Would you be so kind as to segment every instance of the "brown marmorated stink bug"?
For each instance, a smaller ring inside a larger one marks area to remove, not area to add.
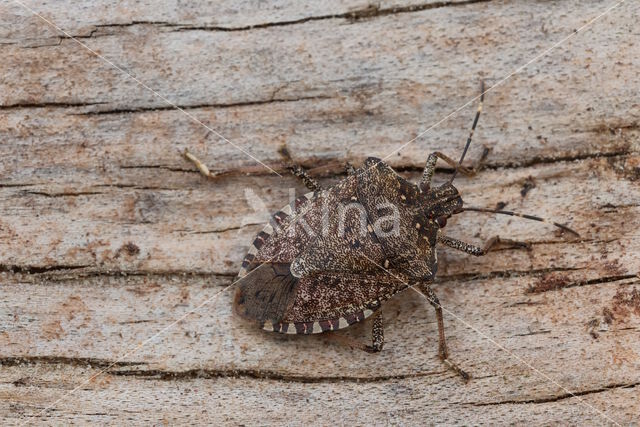
[[[360,345],[365,351],[378,352],[383,348],[383,323],[380,304],[412,285],[425,295],[436,311],[439,339],[439,357],[450,368],[467,380],[470,376],[450,360],[445,339],[442,308],[437,297],[431,288],[437,269],[436,245],[440,244],[477,256],[485,255],[493,244],[503,240],[494,237],[482,248],[446,236],[442,231],[449,217],[465,210],[499,213],[547,222],[542,218],[505,211],[476,208],[463,208],[462,198],[452,182],[457,172],[473,173],[462,165],[482,109],[482,96],[466,145],[458,163],[439,152],[429,154],[420,183],[416,185],[404,179],[379,158],[368,158],[360,170],[347,165],[347,177],[330,188],[323,188],[300,167],[292,166],[293,171],[311,191],[274,214],[264,229],[258,233],[242,263],[233,304],[234,312],[265,330],[289,334],[312,334],[342,329],[373,316],[371,345]],[[433,188],[431,182],[438,157],[455,168],[451,180]],[[202,173],[210,176],[207,168],[189,153],[185,152],[186,157],[195,164]],[[578,234],[561,224],[552,223],[563,229]]]

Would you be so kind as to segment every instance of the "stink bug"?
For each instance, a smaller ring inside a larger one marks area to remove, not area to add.
[[[235,313],[268,331],[290,334],[313,334],[341,329],[372,316],[372,344],[360,346],[368,352],[379,352],[384,345],[381,303],[413,285],[424,294],[436,311],[439,336],[439,356],[445,364],[467,380],[469,375],[449,360],[441,306],[431,287],[437,270],[436,244],[441,244],[477,256],[484,255],[500,239],[495,237],[483,249],[447,236],[442,231],[451,216],[464,211],[462,198],[452,182],[457,172],[473,173],[461,165],[469,146],[482,109],[482,97],[463,153],[457,162],[438,152],[429,155],[419,184],[414,184],[404,179],[382,160],[369,157],[359,170],[347,165],[347,177],[330,188],[323,188],[300,167],[292,166],[293,171],[311,191],[272,215],[271,220],[255,238],[239,272],[233,307]],[[431,182],[438,158],[455,168],[452,178],[440,186],[432,187]],[[501,213],[545,222],[542,218],[479,208],[467,208],[474,211]],[[189,153],[184,154],[206,175],[210,175],[207,168]],[[553,224],[573,232],[564,226]]]

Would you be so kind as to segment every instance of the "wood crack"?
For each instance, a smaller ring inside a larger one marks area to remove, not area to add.
[[[487,3],[493,0],[468,0],[464,1],[442,1],[413,5],[382,8],[377,5],[372,5],[362,8],[340,13],[304,17],[300,18],[273,22],[266,22],[241,26],[203,25],[193,25],[174,23],[166,21],[138,20],[123,23],[97,24],[86,34],[71,35],[76,39],[88,39],[102,37],[113,36],[113,33],[103,33],[99,30],[113,28],[123,28],[148,25],[160,28],[168,28],[175,32],[190,31],[236,32],[242,32],[277,27],[293,26],[310,22],[337,19],[342,19],[352,23],[369,19],[399,14],[403,14],[447,7],[459,7],[479,3]],[[29,49],[44,47],[56,46],[61,44],[63,40],[72,39],[65,34],[50,38],[46,40],[55,40],[55,42],[29,45],[22,46]],[[17,41],[3,44],[10,45],[18,45]]]
[[[127,189],[149,191],[178,191],[183,190],[179,187],[171,188],[173,187],[155,186],[142,186],[134,184],[113,183],[111,184],[98,184],[94,187],[103,188],[112,188]],[[125,169],[134,167],[128,167],[126,166],[121,168]],[[180,169],[181,172],[187,170]]]
[[[37,185],[38,184],[24,183],[0,183],[0,188],[12,188],[29,187]]]
[[[196,31],[241,32],[276,27],[283,27],[303,24],[308,22],[338,19],[348,20],[351,24],[362,20],[398,14],[403,14],[447,7],[459,7],[479,3],[487,3],[493,0],[467,0],[465,1],[442,1],[413,5],[384,8],[380,8],[379,5],[372,5],[362,8],[340,13],[312,16],[273,22],[267,22],[241,26],[203,25],[187,25],[162,21],[133,21],[128,23],[112,24],[104,24],[96,25],[97,28],[88,35],[81,36],[82,38],[95,37],[96,30],[100,28],[119,27],[128,27],[138,25],[153,25],[171,28],[175,31]]]
[[[151,164],[147,165],[119,165],[120,169],[158,169],[167,170],[173,172],[179,172],[192,173],[201,174],[198,170],[190,168],[171,167],[167,165],[157,164]],[[118,185],[113,185],[116,186]]]
[[[511,337],[521,337],[537,335],[542,334],[550,334],[551,332],[551,330],[538,330],[540,331],[536,331],[518,334],[511,335]]]
[[[580,154],[570,154],[562,156],[547,157],[539,156],[535,156],[520,162],[488,163],[482,166],[483,168],[490,169],[510,169],[526,167],[530,167],[538,165],[544,165],[565,162],[571,162],[583,160],[605,158],[625,157],[636,153],[627,149],[622,150],[617,150],[609,152],[582,153]]]
[[[549,165],[557,163],[603,158],[609,158],[613,159],[620,158],[636,154],[640,154],[629,150],[621,150],[608,153],[602,153],[598,152],[575,155],[548,157],[537,156],[520,162],[511,161],[503,162],[485,162],[479,172],[483,169],[491,170],[508,169],[515,169],[531,167],[539,165]],[[325,158],[321,159],[316,159],[311,163],[304,160],[299,161],[300,166],[306,167],[311,175],[337,178],[347,176],[343,171],[344,158]],[[237,175],[240,174],[250,174],[253,176],[267,176],[272,174],[264,171],[264,167],[259,168],[232,169],[216,171],[216,177]],[[424,164],[407,164],[405,165],[392,165],[393,169],[399,173],[421,173],[424,169]],[[437,173],[451,174],[454,170],[443,167],[439,167],[435,169]],[[283,171],[286,169],[274,166],[277,171]]]
[[[232,226],[224,228],[219,229],[207,230],[191,230],[185,229],[173,230],[174,233],[202,234],[215,234],[222,233],[230,231],[235,231],[240,230],[244,228],[252,226],[265,225],[267,222],[261,222],[255,223],[242,224],[238,226]]]
[[[147,366],[147,362],[119,361],[114,362],[106,359],[84,357],[47,356],[24,356],[0,357],[0,366],[18,366],[28,364],[33,364],[64,365],[95,368],[101,369],[116,367]]]
[[[20,273],[33,274],[51,273],[60,272],[66,272],[86,268],[92,265],[63,265],[63,264],[43,266],[17,265],[0,264],[0,272]]]
[[[267,380],[298,383],[338,383],[342,382],[365,383],[383,382],[397,380],[425,377],[446,374],[448,371],[437,371],[381,375],[368,377],[350,376],[312,376],[289,374],[276,371],[257,369],[192,369],[183,371],[141,370],[111,370],[106,373],[116,376],[131,376],[159,380],[167,380],[171,381],[180,380],[205,379],[232,378],[241,378]]]
[[[563,272],[584,270],[584,267],[551,267],[549,268],[523,270],[512,270],[494,271],[487,273],[463,273],[457,274],[436,276],[435,284],[445,283],[453,281],[460,282],[468,282],[480,280],[485,280],[497,278],[506,278],[534,276],[556,272]]]
[[[631,279],[640,277],[638,274],[627,274],[623,275],[607,276],[594,279],[577,281],[566,281],[561,278],[554,278],[543,280],[539,283],[528,288],[526,293],[531,294],[536,294],[556,290],[582,286],[596,285]]]
[[[254,369],[190,369],[182,371],[168,371],[156,369],[125,369],[137,366],[148,366],[147,362],[125,361],[119,361],[115,362],[104,359],[80,357],[46,356],[17,356],[0,358],[0,366],[17,366],[29,364],[63,365],[94,368],[99,369],[106,369],[105,374],[110,375],[172,381],[177,380],[209,379],[228,378],[241,378],[300,383],[337,383],[341,382],[364,383],[382,382],[425,377],[447,374],[449,371],[429,371],[371,376],[314,376],[291,374],[272,370]]]
[[[51,279],[61,278],[65,279],[69,276],[57,277],[56,273],[74,272],[74,278],[100,277],[137,276],[151,277],[196,276],[233,278],[238,274],[234,272],[221,272],[190,270],[147,271],[143,270],[86,270],[79,272],[74,270],[88,269],[96,266],[91,264],[81,265],[60,265],[42,266],[14,265],[0,264],[0,272],[19,273],[24,273],[32,275],[40,275],[44,274]],[[500,278],[512,278],[538,276],[551,273],[580,271],[586,269],[583,267],[552,267],[528,270],[502,270],[485,273],[465,273],[437,276],[435,284],[445,284],[451,282],[457,282],[461,283]],[[638,277],[635,273],[628,275],[614,276],[574,282],[561,288],[570,287],[592,285],[630,279]],[[237,230],[246,227],[261,224],[249,224],[242,226],[213,231],[193,232],[197,234],[203,234]],[[526,292],[530,294],[541,293],[552,289],[539,289],[534,286]]]
[[[55,273],[65,273],[73,270],[74,278],[133,276],[158,277],[188,276],[223,277],[235,277],[238,273],[189,270],[148,271],[140,270],[86,270],[79,272],[74,270],[88,269],[96,266],[91,264],[81,265],[56,265],[46,266],[14,265],[0,264],[0,272],[23,273],[35,275],[49,273],[48,278],[56,279]],[[487,273],[465,273],[440,276],[436,278],[436,284],[442,284],[450,282],[467,282],[497,278],[506,278],[536,276],[549,273],[584,270],[584,268],[551,267],[547,268],[527,270],[516,270],[494,271]],[[595,284],[599,279],[584,282],[584,284]],[[222,231],[232,231],[242,227],[226,229]],[[627,278],[632,278],[637,276],[621,276]],[[246,226],[257,225],[261,224],[247,224]]]
[[[225,103],[206,103],[187,105],[168,105],[148,106],[125,108],[102,109],[91,111],[86,111],[75,113],[70,113],[70,115],[88,116],[101,115],[124,114],[129,114],[180,109],[185,110],[212,108],[226,109],[227,108],[237,108],[263,105],[268,104],[296,102],[311,100],[319,100],[330,99],[333,97],[326,95],[312,95],[308,96],[303,96],[287,98],[273,98],[261,100],[253,100]],[[61,109],[70,108],[81,108],[102,106],[110,104],[110,102],[103,101],[99,102],[37,102],[33,103],[23,102],[17,102],[12,104],[0,105],[0,111],[33,108],[57,108]]]
[[[507,169],[513,169],[529,167],[540,165],[546,165],[563,162],[570,162],[584,160],[603,158],[609,158],[624,157],[640,153],[627,149],[622,150],[617,150],[609,152],[592,152],[577,154],[570,154],[559,156],[547,157],[541,156],[537,156],[518,162],[513,161],[503,162],[492,162],[488,161],[484,163],[478,172],[484,169],[490,170]],[[424,165],[399,165],[392,168],[400,173],[418,173],[424,171]],[[436,172],[449,174],[453,173],[453,169],[445,167],[437,167]]]
[[[306,17],[298,19],[236,27],[210,26],[192,26],[180,28],[176,31],[195,30],[234,32],[302,24],[306,22],[336,19],[345,19],[352,23],[362,20],[391,15],[409,13],[441,8],[446,7],[454,7],[465,6],[470,4],[490,2],[492,0],[468,0],[459,2],[445,1],[399,7],[383,8],[373,5],[364,8],[342,13]]]
[[[539,404],[556,402],[576,397],[600,393],[615,389],[630,389],[640,385],[640,382],[634,382],[632,383],[616,383],[595,389],[578,391],[571,393],[564,393],[559,395],[533,399],[529,399],[517,400],[518,399],[492,402],[487,402],[473,403],[472,406],[492,406],[508,404]]]
[[[168,278],[168,280],[173,278],[196,277],[233,279],[237,276],[237,272],[217,272],[194,270],[171,270],[161,271],[125,270],[86,270],[78,271],[84,268],[94,267],[92,265],[82,266],[70,266],[70,268],[57,268],[60,266],[42,267],[0,265],[0,273],[4,272],[16,274],[27,274],[22,278],[27,281],[30,276],[41,278],[45,278],[49,281],[77,280],[90,278],[129,277]],[[220,286],[227,286],[232,282],[225,282]]]
[[[157,111],[178,110],[176,109],[187,110],[213,108],[225,109],[228,108],[239,108],[251,106],[256,106],[268,104],[296,102],[311,100],[323,100],[333,98],[326,95],[315,95],[313,96],[304,96],[288,98],[273,98],[262,100],[253,100],[228,103],[209,103],[186,105],[170,105],[150,106],[130,108],[123,108],[107,109],[74,113],[72,115],[88,116],[122,114],[131,114]]]
[[[622,123],[618,124],[608,125],[607,124],[588,129],[586,129],[587,132],[598,133],[609,133],[612,135],[619,135],[623,131],[636,130],[640,129],[640,122],[632,122],[630,123]],[[583,131],[579,129],[574,129],[573,132],[577,133]]]
[[[37,195],[53,198],[60,197],[74,197],[86,195],[95,195],[104,194],[101,192],[94,191],[74,192],[65,192],[55,193],[36,191],[25,191],[26,194]]]
[[[34,103],[24,102],[19,102],[11,104],[0,105],[0,110],[28,109],[29,108],[70,108],[91,107],[108,104],[107,102],[38,102]]]

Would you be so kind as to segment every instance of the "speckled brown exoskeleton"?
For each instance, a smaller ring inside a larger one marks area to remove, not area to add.
[[[360,345],[366,351],[377,352],[383,349],[383,322],[381,304],[394,295],[412,286],[424,294],[435,309],[439,335],[439,356],[445,364],[467,380],[469,375],[450,360],[445,338],[442,307],[431,287],[437,270],[437,245],[441,244],[477,256],[485,255],[500,239],[496,237],[480,248],[447,236],[442,232],[449,217],[465,210],[485,211],[519,216],[546,222],[540,217],[478,208],[463,208],[463,200],[452,181],[458,171],[469,174],[474,171],[461,166],[482,109],[482,98],[466,145],[458,163],[438,151],[429,155],[420,182],[416,185],[404,179],[382,160],[369,157],[359,170],[347,165],[347,177],[330,188],[323,188],[300,167],[292,166],[293,171],[311,191],[276,212],[263,230],[258,233],[242,263],[233,304],[234,312],[265,330],[289,334],[311,334],[340,330],[372,316],[372,345]],[[447,182],[435,188],[430,184],[439,158],[454,168],[453,177]],[[205,175],[210,174],[205,166],[189,153],[184,152],[188,159],[194,162]],[[573,232],[564,226],[553,224]]]

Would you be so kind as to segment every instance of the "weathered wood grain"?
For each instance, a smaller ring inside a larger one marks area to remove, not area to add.
[[[518,4],[479,3],[462,7],[448,7],[382,17],[352,24],[340,20],[312,21],[298,25],[234,33],[202,30],[166,31],[153,25],[119,29],[114,35],[90,40],[91,47],[150,86],[268,164],[279,161],[278,149],[284,143],[304,163],[388,154],[477,94],[481,76],[492,84],[567,34],[567,29],[578,27],[603,7],[598,3],[580,6],[580,17],[569,3],[549,7],[549,3],[534,3],[525,15]],[[575,37],[559,48],[555,55],[533,65],[486,99],[488,112],[477,138],[493,148],[493,164],[520,163],[537,159],[584,156],[625,151],[629,142],[620,137],[615,144],[603,144],[609,129],[637,130],[638,110],[636,87],[638,64],[635,24],[611,15],[596,23],[588,37]],[[207,131],[175,111],[159,112],[147,111],[169,106],[156,96],[69,39],[58,45],[30,50],[16,45],[5,46],[0,72],[21,79],[19,86],[6,79],[0,87],[0,99],[6,108],[33,105],[49,106],[67,116],[70,106],[103,114],[86,119],[72,115],[63,121],[52,118],[66,142],[78,147],[83,141],[91,154],[104,159],[106,153],[92,147],[108,143],[126,144],[130,153],[120,163],[176,165],[175,149],[203,140]],[[421,165],[428,151],[464,140],[472,112],[465,110],[391,158],[393,165]],[[234,147],[212,136],[198,148],[214,170],[225,170],[257,164]],[[93,140],[86,138],[85,127],[92,129]],[[33,135],[38,141],[49,142],[45,135]],[[482,148],[477,144],[470,153],[477,156]],[[571,86],[571,97],[559,89]],[[135,114],[116,114],[133,110]]]
[[[116,4],[108,1],[99,0],[80,5],[72,1],[42,1],[37,6],[36,12],[44,16],[73,36],[79,38],[99,37],[110,34],[110,27],[124,27],[142,24],[156,25],[165,27],[191,29],[195,28],[213,31],[246,31],[258,28],[294,25],[317,20],[341,19],[353,21],[370,17],[412,12],[444,7],[484,2],[489,0],[412,1],[404,0],[391,1],[385,0],[373,4],[365,1],[349,2],[338,0],[328,0],[303,4],[288,0],[263,2],[247,1],[190,2],[168,1],[157,3],[133,1],[122,1]],[[61,35],[44,22],[34,20],[31,11],[16,8],[12,12],[13,24],[0,27],[0,37],[3,42],[34,46],[48,39],[58,44]]]
[[[62,423],[70,419],[78,423],[138,424],[185,423],[237,425],[249,422],[300,425],[316,414],[316,422],[327,425],[356,424],[402,424],[409,425],[470,423],[475,420],[493,424],[503,424],[507,420],[515,424],[530,424],[538,419],[549,423],[602,425],[602,418],[584,409],[577,398],[562,397],[524,403],[510,402],[469,402],[465,386],[447,387],[426,377],[367,382],[335,381],[304,383],[286,380],[258,380],[250,378],[161,379],[113,376],[98,380],[78,391],[73,400],[65,400],[47,418],[52,423]],[[46,402],[61,397],[75,385],[73,378],[90,376],[97,371],[91,368],[62,366],[58,367],[24,365],[4,369],[0,395],[13,397],[18,389],[22,399],[11,408],[9,422],[23,421],[25,416]],[[630,425],[640,409],[635,388],[616,387],[605,390],[593,390],[579,397],[593,407],[615,413]]]
[[[548,217],[570,225],[582,234],[578,240],[540,223],[469,213],[457,216],[446,226],[450,235],[479,244],[497,234],[531,243],[531,250],[505,248],[480,259],[440,249],[439,279],[435,289],[443,304],[451,354],[474,378],[465,385],[438,361],[435,317],[426,300],[409,290],[384,306],[386,348],[377,356],[350,349],[329,336],[287,337],[253,330],[231,316],[229,286],[253,235],[265,220],[244,197],[248,188],[272,211],[289,202],[289,188],[304,192],[299,182],[283,172],[282,146],[327,186],[342,178],[345,160],[357,164],[369,155],[385,156],[477,95],[481,77],[493,84],[607,8],[603,2],[380,2],[379,7],[360,2],[252,2],[184,3],[92,2],[81,6],[47,1],[28,5],[283,175],[276,176],[68,38],[57,33],[16,3],[3,3],[0,31],[0,265],[0,415],[4,423],[104,423],[323,424],[636,424],[639,415],[640,353],[640,36],[634,17],[638,3],[628,2],[486,95],[485,107],[469,158],[479,158],[483,145],[491,149],[485,168],[474,178],[455,178],[467,205],[506,208]],[[460,153],[474,112],[466,108],[389,158],[409,179],[417,180],[430,150]],[[221,176],[206,181],[178,153],[187,146]],[[368,340],[368,322],[335,334]]]

